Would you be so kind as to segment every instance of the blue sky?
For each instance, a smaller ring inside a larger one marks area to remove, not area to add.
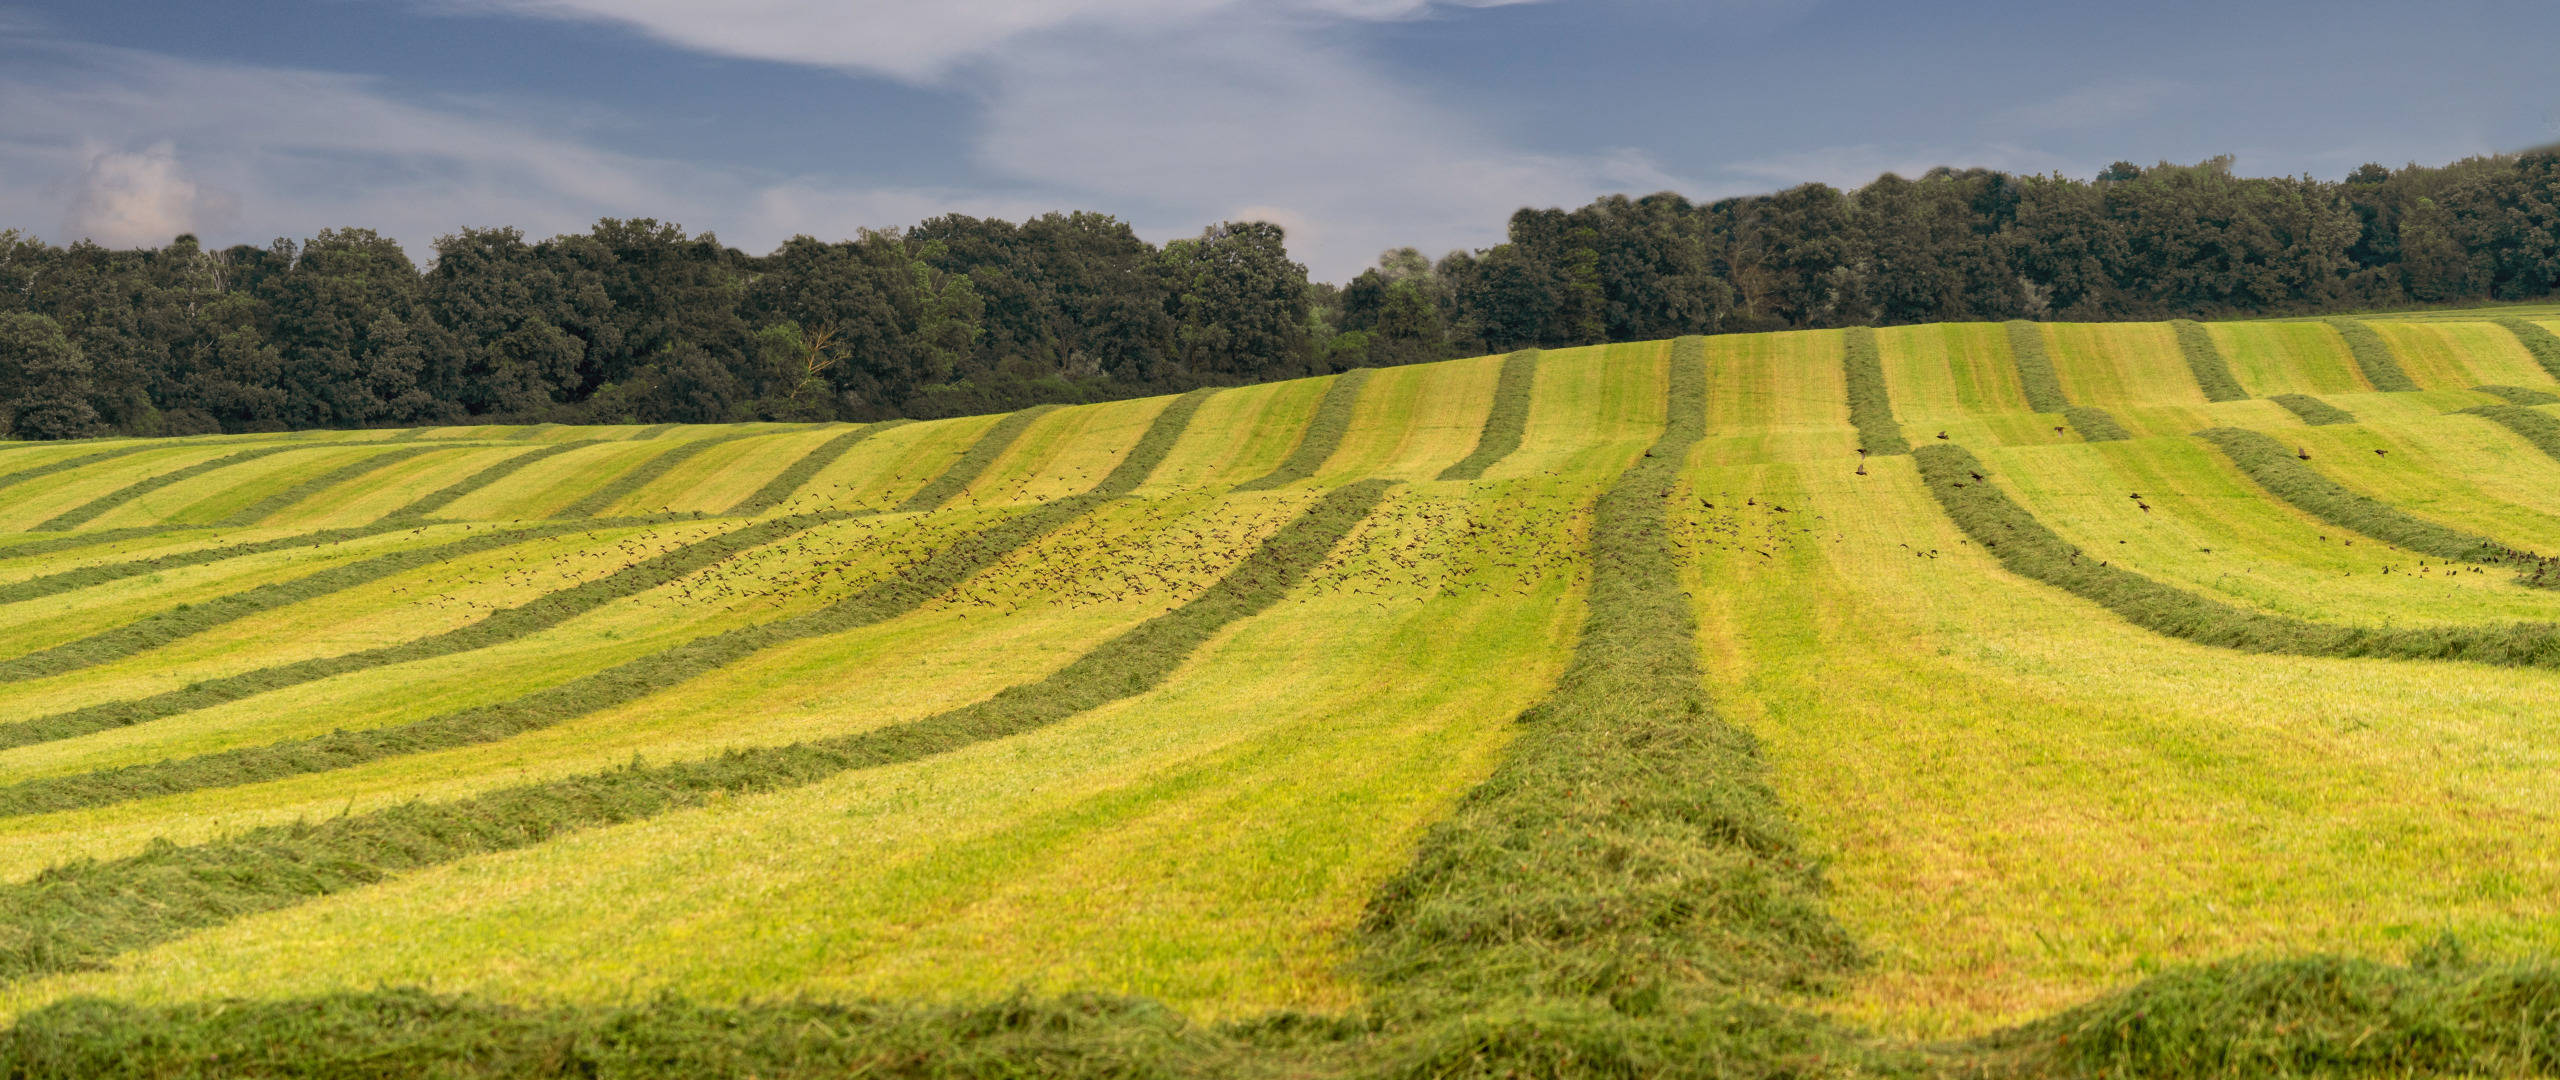
[[[357,224],[381,229],[423,257],[432,238],[466,225],[515,225],[536,236],[577,230],[601,216],[657,216],[760,253],[796,232],[833,239],[951,211],[1016,218],[1048,209],[1100,209],[1163,241],[1233,217],[1280,221],[1317,278],[1344,281],[1389,245],[1438,251],[1494,244],[1511,209],[1668,189],[1702,199],[1818,180],[1844,186],[1943,164],[2089,176],[2115,159],[2192,161],[2228,152],[2243,173],[2339,176],[2364,161],[2433,163],[2560,140],[2560,21],[2547,2],[2356,3],[1930,4],[1801,0],[837,0],[93,0],[0,5],[0,224],[58,241],[159,244],[180,230],[228,244]]]

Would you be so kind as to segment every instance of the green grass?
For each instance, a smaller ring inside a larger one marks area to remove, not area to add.
[[[291,446],[263,446],[240,451],[141,480],[82,504],[32,527],[31,531],[61,531],[73,529],[108,512],[160,489],[218,469],[295,449]]]
[[[2499,398],[2512,405],[2532,405],[2560,403],[2560,395],[2535,388],[2505,385],[2483,385],[2472,388],[2477,392],[2488,394]]]
[[[2519,318],[2503,318],[2494,320],[2497,325],[2511,333],[2541,367],[2555,379],[2560,379],[2560,335],[2555,335],[2542,324]]]
[[[0,539],[0,654],[21,668],[112,644],[108,661],[0,684],[0,941],[0,1070],[22,1075],[597,1073],[1278,1076],[2293,1075],[2547,1070],[2505,1036],[2539,1029],[2560,898],[2556,592],[2538,589],[2560,534],[2560,427],[2526,311],[2359,321],[1904,326],[1621,343],[1014,414],[897,425],[554,426],[0,447],[0,509],[22,528],[103,502],[79,530]],[[667,506],[682,523],[580,517],[515,532],[547,517]],[[2379,342],[2411,392],[2357,363],[2357,331]]]

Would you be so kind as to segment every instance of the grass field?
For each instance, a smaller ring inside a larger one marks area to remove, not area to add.
[[[2300,960],[2458,988],[2549,978],[2560,920],[2560,645],[2560,595],[2516,569],[2395,547],[2375,522],[2408,520],[2538,557],[2560,555],[2560,461],[2518,426],[2464,411],[2560,388],[2510,321],[2549,312],[2503,309],[2331,321],[1923,326],[1729,336],[1551,350],[995,417],[870,425],[467,427],[0,447],[0,1069],[68,1076],[148,1041],[131,1075],[271,1075],[180,1051],[240,1023],[322,1075],[521,1075],[367,1022],[259,1029],[408,987],[541,1028],[642,1075],[608,1024],[679,1025],[672,1001],[891,1010],[813,1035],[843,1062],[990,1003],[1049,1020],[983,1030],[989,1059],[896,1058],[895,1075],[1818,1075],[2081,1071],[2048,1034],[2172,986],[2232,987]],[[2505,1041],[2413,1035],[2377,1019],[2314,1058],[2224,1057],[2195,1075],[2281,1075],[2306,1062],[2399,1062],[2387,1072],[2549,1072],[2560,1000],[2455,997],[2455,1017]],[[2134,613],[2105,580],[2233,627],[2305,627],[2306,641],[2501,640],[2471,653],[2269,644]],[[2263,434],[2359,510],[2322,512],[2199,430]],[[732,1046],[720,1075],[837,1075]],[[2369,377],[2376,340],[2416,389],[2378,393]],[[2310,993],[2283,1006],[2345,1025],[2354,1003]],[[2207,1035],[2243,1048],[2264,1031],[2226,1008]]]

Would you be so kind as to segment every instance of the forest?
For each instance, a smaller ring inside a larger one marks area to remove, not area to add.
[[[1514,213],[1503,244],[1437,258],[1399,248],[1345,285],[1311,282],[1272,223],[1230,221],[1158,247],[1109,214],[1057,212],[1019,223],[952,215],[830,243],[801,235],[758,257],[668,222],[604,219],[587,232],[532,241],[514,227],[470,228],[436,239],[423,269],[397,240],[358,226],[212,251],[187,235],[158,250],[48,244],[16,230],[0,232],[0,434],[22,440],[485,423],[853,421],[974,415],[1046,403],[1087,403],[1505,351],[1785,329],[2019,319],[2087,322],[2307,314],[2547,298],[2560,284],[2560,148],[2393,169],[2368,163],[2341,180],[2234,176],[2227,156],[2192,165],[2117,163],[2090,180],[1939,168],[1915,180],[1889,174],[1851,192],[1820,184],[1698,204],[1671,192]]]

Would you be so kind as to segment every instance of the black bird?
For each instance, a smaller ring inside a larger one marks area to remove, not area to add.
[[[1984,479],[1983,475],[1977,472],[1968,471],[1972,479],[1978,482]]]
[[[2387,456],[2387,449],[2376,448],[2373,452],[2378,456]]]
[[[2128,496],[2136,501],[2140,501],[2142,497],[2137,493],[2132,493]]]
[[[2061,426],[2056,426],[2053,429],[2057,435],[2064,433],[2065,428]]]
[[[2302,460],[2309,460],[2311,456],[2306,448],[2298,448],[2298,458]]]
[[[1943,430],[1936,435],[1936,439],[1945,440],[1949,439],[1948,433]]]

